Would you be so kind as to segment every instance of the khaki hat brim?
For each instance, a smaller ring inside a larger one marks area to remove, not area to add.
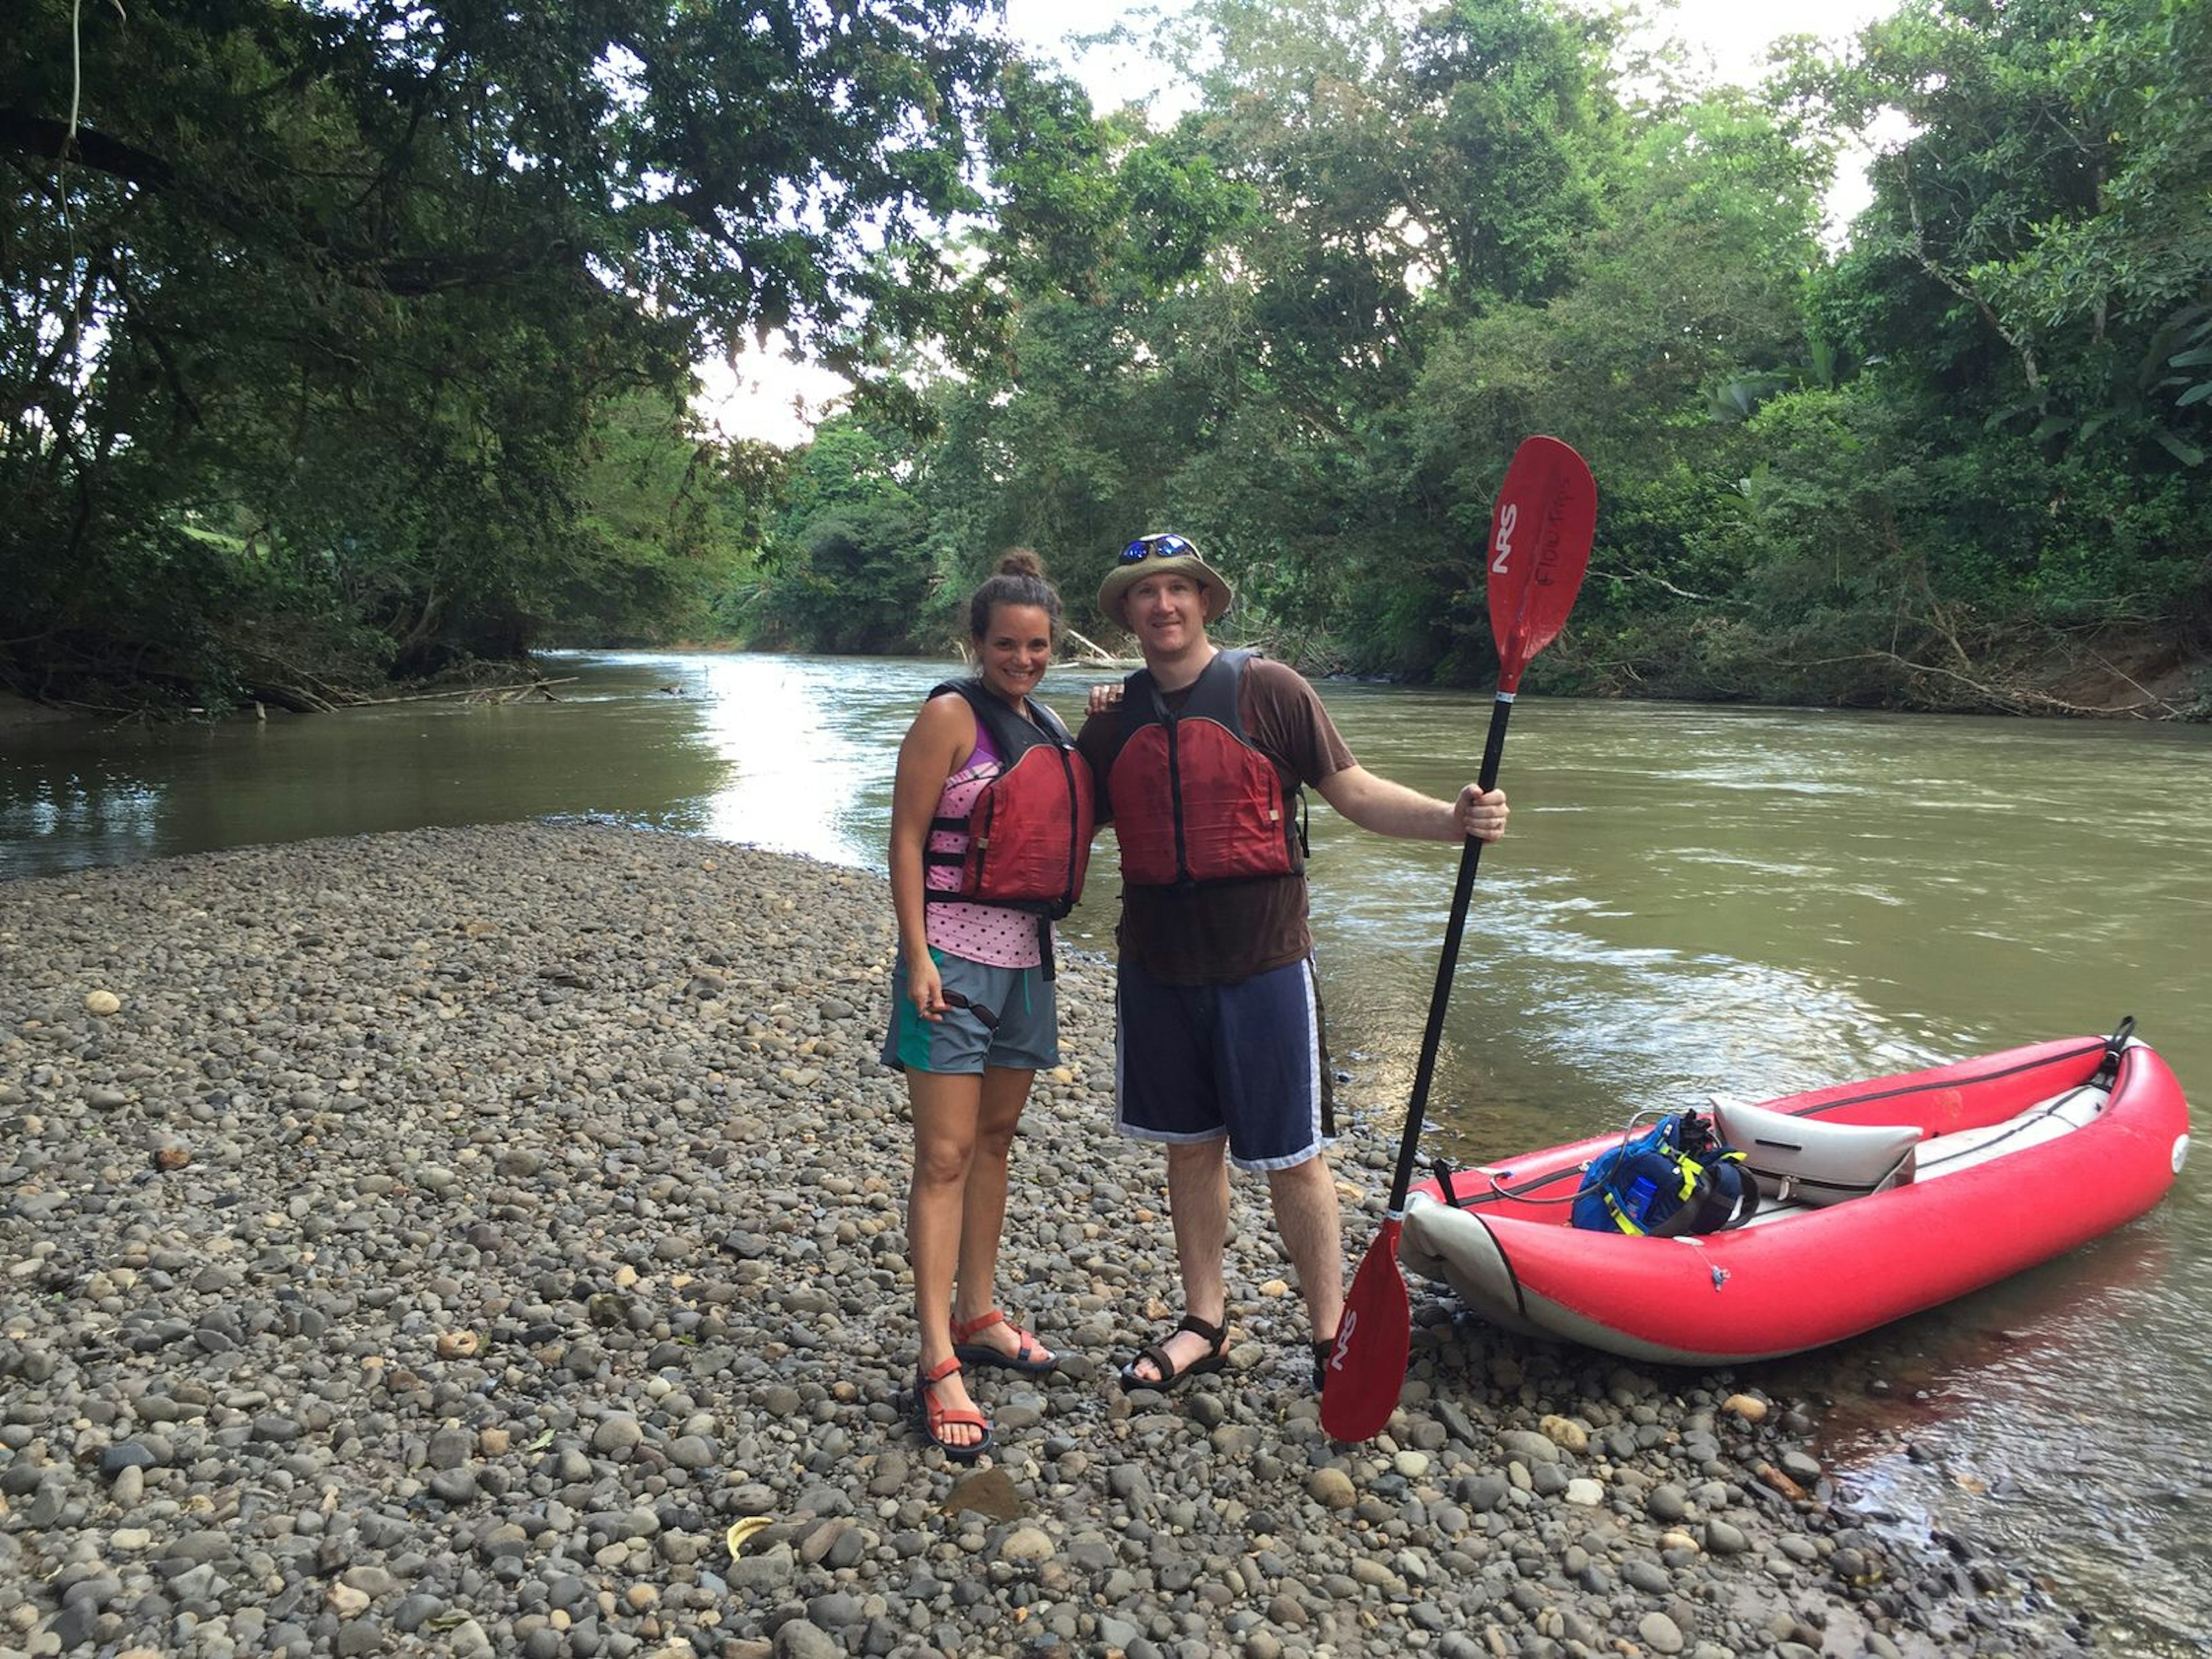
[[[1128,627],[1122,609],[1128,590],[1151,576],[1166,574],[1186,574],[1202,586],[1206,604],[1204,621],[1210,624],[1229,611],[1234,599],[1233,586],[1194,554],[1146,559],[1117,567],[1108,575],[1098,592],[1097,601],[1101,611],[1113,625]]]

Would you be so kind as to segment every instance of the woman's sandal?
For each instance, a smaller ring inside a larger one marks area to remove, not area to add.
[[[963,1370],[957,1354],[926,1373],[918,1369],[915,1390],[915,1412],[916,1425],[923,1436],[955,1462],[971,1463],[993,1444],[994,1432],[988,1420],[979,1412],[942,1407],[934,1395],[937,1385]],[[944,1439],[942,1430],[953,1425],[971,1426],[981,1430],[980,1438],[965,1445]]]
[[[1000,1309],[994,1308],[971,1321],[953,1320],[951,1328],[956,1358],[964,1362],[1001,1368],[1031,1375],[1048,1373],[1058,1366],[1058,1356],[1048,1352],[1034,1334],[1011,1322]],[[1017,1340],[1017,1352],[1012,1355],[989,1345],[972,1340],[982,1332],[1001,1323],[1007,1326]]]
[[[1164,1394],[1172,1392],[1188,1379],[1223,1370],[1226,1363],[1226,1326],[1209,1322],[1188,1314],[1176,1328],[1176,1334],[1188,1332],[1205,1339],[1212,1352],[1178,1370],[1167,1355],[1164,1342],[1141,1348],[1137,1359],[1149,1359],[1159,1374],[1156,1379],[1143,1378],[1134,1371],[1135,1359],[1120,1369],[1120,1380],[1125,1393],[1146,1389]]]

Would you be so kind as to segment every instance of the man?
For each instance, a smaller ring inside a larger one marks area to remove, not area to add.
[[[1313,976],[1297,790],[1310,785],[1340,814],[1376,834],[1442,842],[1499,838],[1509,814],[1504,793],[1468,785],[1453,803],[1435,799],[1368,772],[1352,756],[1310,684],[1286,666],[1214,646],[1206,629],[1230,609],[1233,590],[1184,537],[1159,533],[1130,543],[1098,593],[1101,611],[1136,636],[1146,666],[1127,681],[1119,708],[1095,708],[1077,740],[1099,781],[1099,820],[1115,822],[1124,876],[1117,985],[1117,1128],[1166,1145],[1171,1216],[1186,1311],[1182,1323],[1121,1369],[1123,1387],[1169,1389],[1225,1363],[1227,1164],[1267,1175],[1274,1214],[1310,1314],[1316,1381],[1343,1312],[1343,1251],[1337,1194],[1324,1149],[1333,1133],[1318,997]]]

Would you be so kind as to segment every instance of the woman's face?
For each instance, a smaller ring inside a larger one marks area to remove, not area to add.
[[[1015,704],[1035,690],[1050,662],[1053,641],[1050,620],[1045,609],[1035,605],[1002,604],[993,605],[988,628],[975,641],[983,681],[991,693]]]

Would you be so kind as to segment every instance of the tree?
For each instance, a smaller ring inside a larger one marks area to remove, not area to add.
[[[770,549],[770,568],[750,607],[747,635],[754,643],[799,650],[891,653],[941,643],[947,635],[965,632],[947,624],[953,597],[936,582],[927,517],[907,483],[912,473],[911,440],[894,425],[875,426],[849,415],[828,421],[792,468]]]
[[[943,331],[973,296],[931,234],[945,213],[970,205],[969,128],[997,60],[965,0],[858,0],[838,8],[556,0],[519,25],[512,9],[470,0],[330,6],[301,0],[216,0],[191,9],[80,7],[66,0],[28,0],[0,14],[0,149],[12,186],[0,208],[0,492],[18,507],[3,532],[24,617],[0,653],[0,671],[33,689],[150,675],[199,701],[287,685],[310,696],[375,659],[416,671],[464,653],[503,654],[528,646],[575,520],[596,404],[648,386],[677,395],[697,353],[772,326],[863,380],[884,377],[885,343],[913,330]],[[223,626],[242,605],[256,625]]]
[[[1200,106],[1160,132],[1124,112],[1085,125],[1047,93],[1009,103],[1005,199],[990,245],[1014,321],[1007,360],[948,400],[949,475],[982,481],[971,517],[1045,546],[1082,549],[1085,586],[1131,533],[1173,523],[1240,571],[1236,628],[1315,661],[1329,659],[1350,613],[1356,654],[1401,672],[1424,673],[1442,653],[1439,592],[1466,586],[1468,561],[1410,445],[1406,406],[1441,326],[1500,297],[1546,294],[1559,278],[1521,252],[1565,247],[1591,209],[1587,173],[1596,150],[1589,38],[1564,12],[1519,0],[1465,0],[1427,29],[1411,29],[1394,10],[1337,0],[1206,0],[1169,21],[1157,46],[1201,94]],[[1414,626],[1370,630],[1351,608],[1377,588],[1402,601]],[[1483,130],[1496,154],[1512,143],[1522,169],[1494,179],[1479,150]]]
[[[1928,623],[1940,609],[1965,656],[2018,654],[2021,641],[2111,625],[2203,629],[2212,619],[2212,493],[2204,489],[2212,403],[2194,396],[2188,333],[2212,300],[2211,48],[2201,6],[2130,0],[2091,16],[2051,0],[1938,6],[1921,0],[1877,27],[1831,91],[1854,117],[1886,104],[1910,116],[1917,132],[1876,164],[1875,203],[1856,228],[1856,245],[1815,288],[1814,327],[1869,367],[1845,412],[1881,410],[1880,430],[1917,433],[1935,489],[1898,513],[1892,532],[1925,592],[1914,614]],[[1819,470],[1833,465],[1834,453],[1778,456],[1778,468]],[[1852,454],[1894,454],[1887,440],[1852,446]]]
[[[533,606],[534,629],[544,639],[592,643],[659,643],[712,636],[721,629],[715,603],[760,559],[769,510],[781,483],[781,453],[757,445],[726,445],[708,437],[683,401],[648,390],[603,405],[587,444],[588,465],[578,484],[579,517],[558,562],[549,567]]]

